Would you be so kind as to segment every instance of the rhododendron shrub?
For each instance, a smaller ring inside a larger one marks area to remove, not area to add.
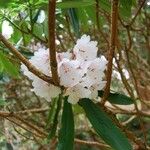
[[[68,102],[74,104],[76,104],[80,99],[84,98],[88,98],[94,100],[98,100],[98,90],[102,90],[104,87],[106,83],[106,81],[104,81],[104,72],[106,68],[107,61],[104,56],[97,57],[97,53],[98,49],[96,41],[92,41],[90,40],[90,36],[84,35],[79,39],[78,39],[76,44],[72,50],[71,52],[67,52],[57,53],[58,73],[60,80],[60,85],[65,88],[64,89],[63,94],[64,92],[64,96],[68,96]],[[61,92],[61,88],[48,83],[37,77],[28,70],[26,66],[22,64],[21,68],[23,72],[32,82],[33,89],[32,89],[35,93],[37,95],[44,98],[48,101],[50,101],[52,97],[53,98],[58,96]],[[36,67],[41,71],[48,76],[51,76],[51,70],[49,56],[49,50],[47,49],[42,48],[38,49],[34,54],[34,55],[29,61]]]

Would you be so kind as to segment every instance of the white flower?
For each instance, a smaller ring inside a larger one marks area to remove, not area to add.
[[[82,85],[84,82],[85,86],[89,87],[94,84],[99,83],[101,82],[104,76],[104,71],[106,68],[107,61],[104,57],[103,55],[101,58],[97,58],[92,61],[90,61],[89,65],[88,63],[87,73],[86,71],[86,76],[83,77]]]
[[[94,84],[90,87],[91,93],[91,99],[92,99],[96,100],[98,97],[98,90],[102,90],[104,87],[106,83],[106,81],[101,81],[100,83],[96,83]]]
[[[11,38],[11,36],[13,33],[14,32],[12,27],[10,26],[8,21],[4,20],[6,21],[3,21],[2,26],[2,35],[7,39]]]
[[[80,38],[82,39],[78,39],[77,42],[77,43],[74,48],[73,51],[76,57],[76,59],[83,60],[92,60],[96,58],[98,49],[97,46],[97,42],[95,41],[90,41],[90,36],[84,35]]]
[[[33,88],[32,91],[34,91],[36,95],[37,95],[44,98],[48,101],[51,101],[51,98],[56,97],[61,93],[61,92],[60,88],[55,86],[51,84],[49,84],[46,82],[36,77],[33,81],[32,84]]]
[[[79,100],[79,99],[84,98],[89,98],[91,93],[91,91],[89,89],[85,88],[79,84],[71,88],[68,88],[65,94],[66,95],[70,96],[68,98],[68,102],[72,104],[76,104]]]
[[[67,52],[57,53],[56,57],[58,65],[58,73],[60,81],[60,85],[64,87],[64,96],[68,96],[68,102],[74,104],[76,104],[80,99],[87,98],[92,99],[97,101],[98,99],[98,90],[102,90],[104,87],[107,81],[103,81],[104,75],[104,71],[106,68],[107,61],[103,55],[99,59],[97,56],[97,42],[91,41],[90,40],[90,36],[84,35],[77,42],[73,50],[73,52]],[[28,78],[32,80],[33,92],[34,90],[35,94],[46,99],[49,102],[51,98],[56,97],[61,93],[61,89],[40,79],[30,72],[28,70],[25,65],[21,65],[21,68],[24,73]],[[51,72],[49,56],[49,51],[43,48],[39,48],[39,50],[35,52],[33,57],[29,60],[35,67],[48,76],[51,76]]]
[[[49,84],[46,82],[37,77],[28,70],[26,66],[22,64],[21,67],[22,72],[23,70],[24,75],[25,75],[30,79],[32,80],[32,84],[33,88],[32,91],[34,91],[36,95],[37,95],[44,98],[48,101],[50,101],[52,97],[57,97],[61,92],[60,88],[55,86],[51,84]],[[49,56],[49,51],[42,48],[40,49],[34,53],[34,55],[29,61],[37,68],[44,73],[49,76],[51,71],[50,69]]]
[[[61,63],[62,63],[64,58],[69,59],[69,61],[72,57],[72,53],[68,52],[64,52],[60,53],[56,53],[58,54],[56,55],[58,64],[61,65]]]
[[[33,55],[29,61],[34,65],[34,66],[45,74],[49,76],[50,75],[50,71],[49,54],[48,50],[46,50],[42,48],[40,49],[34,53],[34,57]],[[35,75],[28,71],[27,67],[26,66],[22,64],[21,66],[21,70],[23,71],[26,76],[32,80],[35,78]]]
[[[43,23],[46,17],[45,15],[45,11],[43,10],[41,10],[38,16],[38,18],[36,22],[40,24]]]
[[[77,84],[78,84],[82,77],[82,70],[80,68],[80,62],[76,60],[72,60],[70,61],[67,59],[63,59],[63,60],[59,69],[60,79],[60,84],[64,86],[65,87],[72,87]]]

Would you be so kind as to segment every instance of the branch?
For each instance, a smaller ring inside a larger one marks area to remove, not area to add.
[[[100,148],[105,148],[106,149],[111,148],[107,145],[102,143],[97,142],[89,141],[82,140],[75,138],[75,142],[79,144],[85,145],[96,146]]]
[[[111,79],[112,71],[113,60],[115,48],[116,46],[117,28],[118,12],[118,0],[113,0],[112,3],[111,18],[111,31],[110,42],[110,46],[108,56],[108,63],[106,77],[106,82],[107,80],[106,86],[104,91],[104,95],[102,100],[102,104],[104,104],[109,94],[110,90]]]
[[[41,113],[46,111],[50,109],[48,108],[37,108],[33,109],[29,109],[21,111],[14,112],[4,111],[0,111],[0,116],[10,117],[11,116],[16,115],[20,115],[32,113]]]
[[[22,33],[27,34],[27,35],[30,34],[38,40],[43,43],[47,44],[47,41],[44,40],[39,37],[35,34],[29,29],[28,28],[27,26],[27,31],[26,31],[22,29],[8,18],[6,16],[2,16],[12,25],[19,31]]]
[[[56,0],[49,0],[49,2],[48,7],[49,5],[48,14],[48,24],[49,36],[49,40],[48,44],[49,48],[50,62],[50,64],[52,76],[53,81],[55,85],[59,85],[59,79],[57,66],[56,53],[55,37],[55,14],[56,4]]]
[[[30,61],[23,56],[9,41],[0,33],[0,41],[2,41],[7,48],[22,62],[28,69],[28,70],[41,79],[47,82],[49,82],[53,84],[52,79],[48,76],[47,76],[44,74],[34,66],[30,63]]]

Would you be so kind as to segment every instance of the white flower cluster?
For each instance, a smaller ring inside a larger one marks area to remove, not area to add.
[[[106,83],[106,81],[103,81],[104,73],[104,71],[106,68],[107,61],[104,56],[97,58],[97,53],[98,49],[97,46],[97,42],[93,41],[90,41],[90,36],[84,35],[77,41],[77,42],[72,52],[58,53],[57,52],[58,72],[60,80],[60,85],[64,87],[65,88],[64,93],[65,96],[68,96],[68,102],[75,104],[80,100],[78,99],[84,98],[97,99],[98,97],[98,90],[102,90]],[[23,65],[21,66],[22,70],[27,77],[32,80],[33,90],[35,94],[45,98],[45,99],[49,101],[52,98],[57,96],[61,93],[61,89],[40,79],[34,75],[30,72],[29,73],[28,69]],[[47,75],[51,75],[51,71],[49,63],[49,54],[48,50],[43,49],[39,49],[29,61],[34,65],[40,70]]]
[[[14,33],[12,32],[14,32],[12,27],[10,25],[8,21],[4,20],[2,24],[2,34],[6,39],[10,39],[12,34]]]

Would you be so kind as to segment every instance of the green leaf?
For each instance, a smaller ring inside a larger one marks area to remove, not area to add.
[[[96,23],[96,11],[94,6],[90,6],[85,8],[84,8],[86,12],[86,13],[90,20],[94,23]]]
[[[9,4],[14,1],[12,0],[0,0],[0,8],[6,8],[8,5]]]
[[[113,122],[102,109],[95,104],[89,99],[81,99],[79,103],[83,108],[84,109],[87,116],[93,127],[99,136],[108,144],[115,150],[132,150],[132,146],[130,144],[128,140],[125,136],[121,131]]]
[[[62,125],[60,131],[58,145],[57,150],[73,150],[74,140],[74,121],[72,107],[70,103],[69,104],[66,97],[64,100],[64,104],[62,117],[61,124]]]
[[[89,28],[88,23],[89,19],[86,13],[85,9],[77,9],[77,14],[79,18],[79,22],[80,22],[82,29],[81,27],[82,32],[88,32]]]
[[[58,119],[59,113],[61,109],[62,101],[62,96],[60,95],[57,102],[57,107],[53,120],[53,122],[50,133],[48,135],[47,139],[48,141],[54,137],[55,136],[58,124]]]
[[[133,2],[132,1],[134,0],[120,0],[120,7],[119,8],[121,16],[124,18],[127,17],[125,18],[129,19],[127,18],[131,16],[131,9]]]
[[[77,35],[78,38],[79,35],[79,24],[78,15],[77,17],[76,9],[74,8],[70,8],[68,11],[68,12],[72,26],[74,30],[76,35]]]
[[[109,0],[99,0],[99,7],[108,12],[110,12],[111,8],[111,4]]]
[[[18,78],[19,76],[19,70],[18,66],[16,66],[13,64],[12,63],[3,52],[0,52],[0,71],[7,73],[12,77],[14,78]]]
[[[95,1],[93,0],[83,0],[77,1],[78,0],[74,1],[67,1],[59,2],[57,3],[57,7],[62,9],[67,8],[76,8],[89,6],[95,4]]]
[[[54,118],[57,106],[57,104],[58,98],[53,98],[51,102],[51,105],[49,110],[48,117],[46,125],[46,129],[47,128],[52,125]]]
[[[124,105],[129,105],[134,103],[133,99],[132,99],[129,97],[119,93],[110,93],[107,99],[108,99],[109,102],[113,104]],[[102,97],[104,93],[104,91],[98,91],[98,96]]]

